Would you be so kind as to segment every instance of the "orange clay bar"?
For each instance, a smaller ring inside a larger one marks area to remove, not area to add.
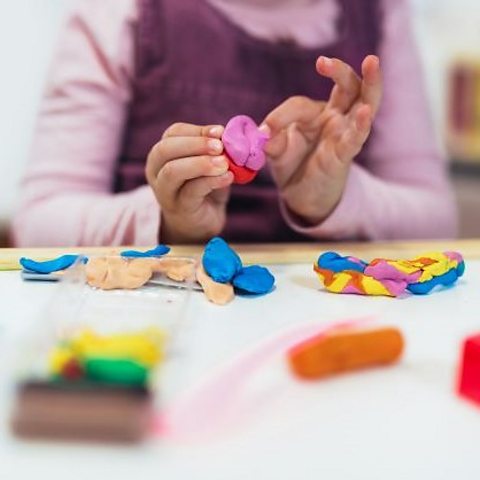
[[[235,295],[233,286],[228,283],[224,284],[216,282],[207,275],[202,264],[200,263],[197,268],[196,276],[199,283],[201,285],[208,300],[217,305],[225,305],[232,301]]]
[[[346,329],[334,331],[314,337],[292,348],[288,353],[288,360],[291,368],[295,375],[303,379],[317,379],[331,375],[369,367],[392,364],[400,358],[404,348],[404,340],[402,334],[398,329],[390,327],[373,329]]]

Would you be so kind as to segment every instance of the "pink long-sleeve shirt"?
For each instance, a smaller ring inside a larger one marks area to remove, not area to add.
[[[68,17],[52,66],[34,137],[30,162],[23,182],[20,203],[13,227],[14,238],[17,246],[145,245],[157,244],[160,228],[161,211],[150,188],[146,185],[125,193],[112,194],[112,178],[122,142],[122,134],[132,94],[132,81],[134,73],[133,34],[138,15],[136,0],[83,0],[78,2]],[[330,216],[318,226],[303,227],[283,209],[283,213],[292,228],[315,239],[384,239],[452,237],[456,230],[455,210],[444,159],[436,146],[411,30],[406,0],[383,0],[384,20],[380,50],[385,80],[384,100],[378,116],[367,167],[353,164],[341,202]],[[208,0],[253,36],[271,40],[291,38],[304,47],[326,45],[336,38],[334,25],[339,11],[336,0],[290,0],[272,9],[273,0],[246,0],[242,1]]]

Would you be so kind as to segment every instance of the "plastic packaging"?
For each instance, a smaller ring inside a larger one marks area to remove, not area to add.
[[[192,290],[197,288],[193,279],[180,283],[167,278],[165,273],[156,272],[152,282],[134,290],[100,290],[87,284],[84,261],[81,256],[73,267],[69,268],[61,278],[48,308],[40,314],[36,329],[31,335],[26,348],[20,348],[17,381],[19,385],[16,404],[12,418],[12,428],[16,434],[23,437],[121,441],[139,441],[149,434],[153,412],[158,409],[161,398],[161,368],[169,359],[179,333],[183,326]],[[173,261],[175,257],[157,259],[159,263]],[[122,259],[126,263],[134,260]]]

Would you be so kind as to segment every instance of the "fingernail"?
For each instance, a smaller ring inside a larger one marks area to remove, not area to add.
[[[221,153],[223,150],[223,143],[219,140],[215,139],[213,140],[209,140],[208,142],[208,146],[212,154]]]
[[[217,137],[219,137],[222,135],[223,131],[223,127],[221,126],[216,126],[212,128],[211,128],[209,132],[209,135]]]
[[[322,56],[321,58],[320,56],[321,62],[322,62],[324,67],[329,68],[333,65],[333,60],[327,57]]]
[[[272,135],[271,134],[271,130],[267,123],[262,123],[264,124],[260,125],[259,130],[261,132],[268,136]]]
[[[212,163],[215,165],[223,165],[226,161],[225,157],[222,155],[219,157],[212,157]]]
[[[227,171],[226,173],[222,175],[222,179],[229,183],[232,183],[234,179],[234,176],[232,172],[231,171]]]
[[[217,157],[212,157],[211,162],[215,167],[227,167],[227,162],[225,157],[223,156],[215,156]]]

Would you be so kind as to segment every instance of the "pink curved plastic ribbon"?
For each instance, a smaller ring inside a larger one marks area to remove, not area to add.
[[[297,325],[272,336],[243,353],[213,374],[204,380],[165,410],[156,420],[154,427],[155,434],[172,438],[188,439],[216,429],[220,425],[226,422],[232,406],[241,394],[241,390],[252,375],[267,361],[276,355],[283,354],[296,345],[312,337],[326,334],[337,329],[357,327],[373,320],[373,317],[362,317],[357,319],[345,320],[327,325],[309,324]]]

